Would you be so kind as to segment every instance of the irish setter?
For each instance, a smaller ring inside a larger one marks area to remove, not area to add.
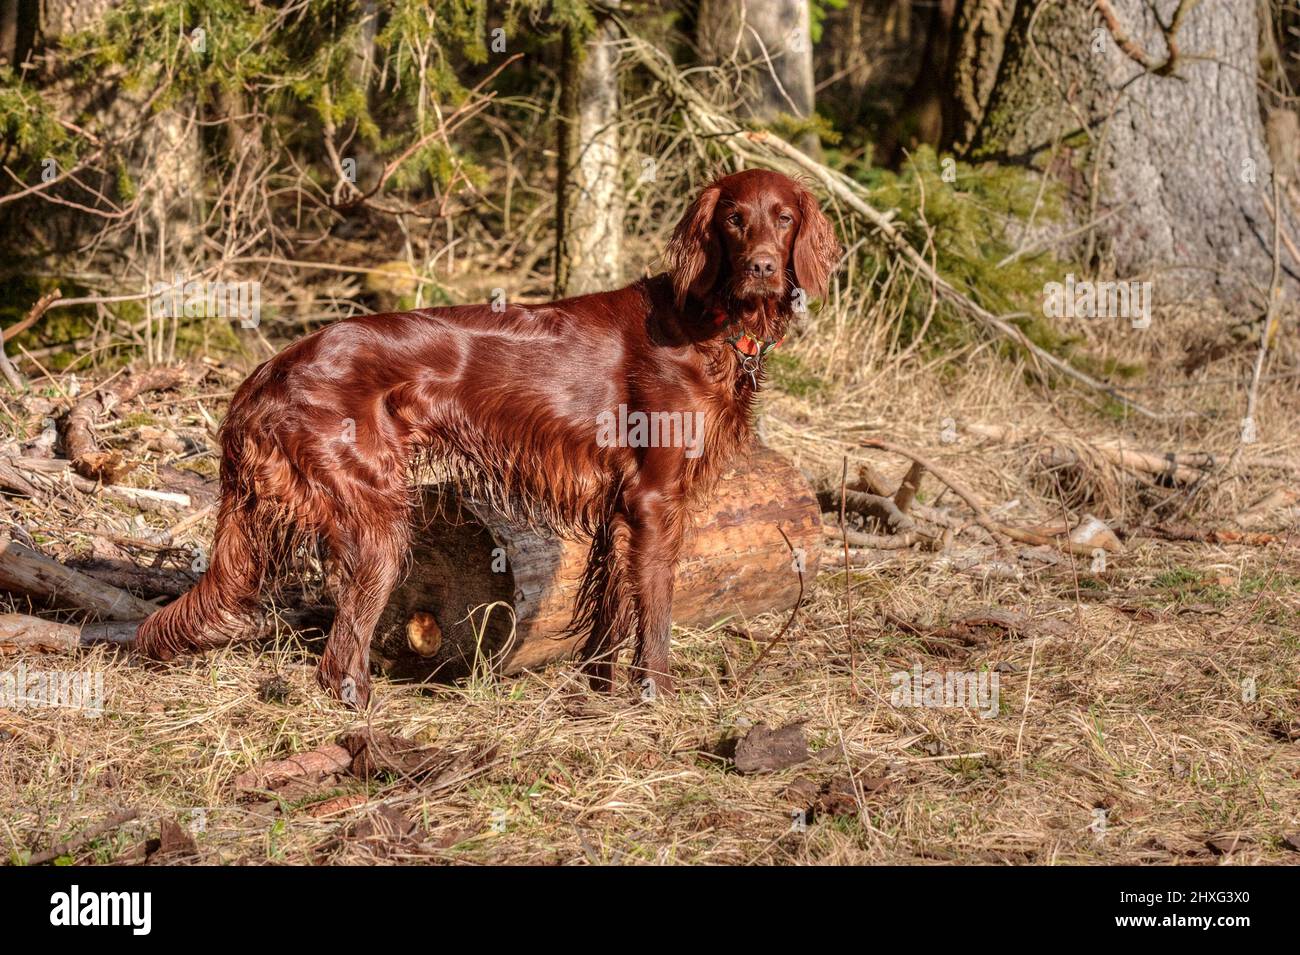
[[[584,635],[582,659],[593,686],[612,687],[613,659],[625,638],[635,636],[632,681],[670,693],[669,646],[675,568],[690,512],[737,451],[749,443],[753,396],[763,381],[763,359],[809,300],[823,296],[840,251],[833,229],[809,191],[782,174],[751,169],[719,179],[703,190],[677,226],[666,251],[667,272],[620,289],[539,305],[441,307],[350,318],[311,334],[260,365],[238,389],[221,430],[221,497],[210,567],[194,589],[142,622],[136,648],[155,659],[214,648],[257,632],[261,592],[303,542],[320,542],[337,610],[317,675],[322,687],[359,708],[370,700],[369,647],[375,625],[404,569],[417,476],[429,465],[468,494],[487,497],[512,514],[562,533],[590,536],[592,545],[572,624]],[[644,428],[610,428],[609,422],[633,420],[702,423],[703,431],[670,431],[685,440],[645,440]]]

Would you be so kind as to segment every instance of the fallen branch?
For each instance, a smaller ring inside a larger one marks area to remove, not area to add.
[[[40,490],[34,485],[6,458],[0,458],[0,488],[18,492],[32,498],[40,496]]]
[[[64,481],[83,493],[100,495],[151,512],[170,513],[175,510],[189,508],[192,500],[188,494],[114,485],[103,485],[74,473],[71,469],[71,462],[63,459],[19,457],[4,460],[0,467],[0,486],[9,486],[6,475],[16,471],[33,480],[27,486],[38,485],[39,489],[54,490]]]
[[[837,544],[844,541],[856,548],[867,548],[879,550],[896,550],[908,548],[919,542],[935,540],[932,538],[913,531],[891,535],[868,534],[848,528],[825,526],[824,533]]]
[[[1070,631],[1070,626],[1061,620],[1047,617],[1031,617],[1022,613],[1002,608],[988,607],[967,612],[943,627],[908,620],[887,612],[885,618],[888,623],[903,632],[918,638],[928,651],[948,655],[955,651],[981,646],[992,642],[995,637],[987,631],[998,630],[1020,640],[1032,639],[1049,640],[1066,636]]]
[[[1154,452],[1137,450],[1126,446],[1117,438],[1089,441],[1066,435],[1028,432],[1009,425],[992,425],[975,423],[965,426],[967,433],[1001,443],[1046,443],[1046,447],[1038,461],[1047,468],[1083,465],[1085,456],[1102,459],[1116,467],[1153,476],[1169,484],[1192,485],[1204,480],[1216,465],[1216,458],[1208,452]]]
[[[1010,536],[1003,533],[989,515],[985,506],[973,492],[944,469],[940,468],[931,461],[908,449],[880,439],[866,439],[860,443],[864,447],[873,448],[902,456],[923,467],[960,497],[975,514],[977,522],[994,536]]]
[[[911,505],[920,486],[925,470],[923,465],[914,461],[893,497],[893,503],[901,513],[906,514]]]
[[[1069,540],[1058,540],[1033,532],[995,521],[975,493],[944,469],[913,451],[880,439],[866,439],[860,443],[865,447],[874,448],[905,457],[926,469],[961,498],[975,514],[976,522],[988,532],[1000,546],[1005,549],[1004,539],[1008,539],[1037,546],[1051,546],[1079,556],[1092,556],[1092,548]]]
[[[0,650],[27,652],[31,651],[65,653],[100,643],[130,645],[134,641],[139,621],[119,622],[79,626],[60,623],[22,614],[0,614]]]
[[[860,515],[870,523],[895,533],[910,530],[914,525],[913,519],[900,510],[890,497],[846,488],[841,498],[840,492],[822,488],[817,491],[819,506],[823,512],[838,512],[842,503],[847,510]]]
[[[1243,528],[1257,526],[1268,520],[1271,515],[1280,510],[1293,508],[1300,503],[1300,491],[1287,487],[1278,487],[1254,504],[1237,514],[1233,519],[1233,523]]]
[[[139,814],[138,810],[126,810],[114,814],[107,819],[89,827],[76,835],[54,845],[48,850],[31,855],[26,862],[27,865],[45,865],[61,857],[69,855],[100,836],[138,818]]]
[[[109,412],[116,406],[146,392],[171,388],[187,380],[188,372],[185,366],[156,366],[131,375],[98,391],[91,392],[76,402],[65,418],[64,439],[67,455],[77,473],[86,478],[109,484],[116,484],[134,466],[124,461],[119,451],[99,451],[94,435],[94,424],[98,417]]]
[[[79,573],[10,538],[7,534],[0,534],[0,588],[32,595],[68,606],[91,611],[111,620],[141,620],[157,609],[155,605],[139,599],[126,592]]]
[[[27,384],[26,380],[14,365],[8,355],[2,343],[0,343],[0,372],[11,388],[19,392],[23,391]]]
[[[1284,537],[1274,533],[1241,531],[1229,529],[1201,528],[1186,525],[1159,525],[1133,528],[1128,531],[1128,537],[1147,538],[1169,541],[1262,546],[1280,542],[1288,543],[1292,540],[1290,535]]]

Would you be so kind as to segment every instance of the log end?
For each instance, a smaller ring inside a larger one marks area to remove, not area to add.
[[[426,658],[433,657],[442,645],[442,630],[433,614],[423,611],[417,611],[408,620],[406,626],[407,641],[412,650],[422,657]]]

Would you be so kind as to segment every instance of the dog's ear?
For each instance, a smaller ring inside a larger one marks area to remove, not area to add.
[[[841,251],[840,246],[830,222],[821,210],[814,196],[807,189],[799,188],[799,205],[801,221],[793,249],[793,265],[797,286],[803,290],[809,299],[822,298],[828,290],[830,276],[838,261]]]
[[[716,186],[710,186],[700,194],[677,225],[666,249],[665,258],[673,286],[677,308],[683,308],[688,297],[705,298],[712,289],[718,277],[722,249],[713,225],[713,217],[722,191]]]

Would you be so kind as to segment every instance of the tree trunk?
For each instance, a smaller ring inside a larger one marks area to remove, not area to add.
[[[426,527],[415,536],[408,577],[391,598],[371,644],[375,660],[388,675],[402,679],[454,679],[472,672],[477,659],[498,672],[510,673],[568,657],[576,650],[577,639],[566,633],[589,548],[586,541],[563,541],[510,523],[485,504],[463,501],[430,487],[425,498]],[[802,556],[804,581],[809,588],[817,572],[822,536],[820,511],[814,494],[798,470],[777,453],[757,446],[732,474],[724,475],[714,502],[699,515],[676,576],[674,623],[704,627],[732,614],[751,615],[792,609],[799,592],[799,577],[782,529]]]
[[[17,73],[31,49],[38,17],[37,8],[37,0],[0,0],[0,66],[8,66]]]
[[[974,158],[1029,163],[1043,156],[1058,138],[1076,171],[1069,177],[1077,220],[1084,224],[1110,214],[1095,230],[1085,230],[1084,250],[1100,271],[1154,277],[1158,298],[1213,288],[1231,303],[1268,282],[1273,226],[1263,200],[1271,179],[1256,90],[1258,27],[1256,3],[1188,3],[1177,29],[1166,37],[1180,0],[1158,0],[1151,9],[1146,0],[1111,0],[1117,23],[1107,23],[1091,4],[1055,1],[1044,4],[1022,0],[1014,12],[998,77],[971,146]]]
[[[556,282],[556,296],[584,294],[622,286],[622,248],[624,204],[619,137],[619,103],[617,73],[618,27],[612,19],[602,16],[593,35],[584,42],[577,41],[570,30],[565,30],[561,81],[558,152]]]
[[[921,58],[921,66],[900,110],[891,123],[880,144],[880,154],[889,165],[898,166],[906,153],[922,143],[937,147],[944,135],[945,102],[947,95],[945,84],[945,67],[951,56],[959,7],[963,5],[960,0],[938,0],[932,8]]]
[[[1015,0],[960,0],[954,39],[951,44],[943,82],[942,135],[938,144],[944,149],[965,152],[975,134],[997,77],[1011,20],[1016,8]]]
[[[125,71],[112,67],[90,84],[68,78],[56,51],[49,61],[50,82],[43,93],[60,101],[60,114],[73,115],[111,144],[115,154],[107,155],[97,170],[82,175],[96,190],[125,204],[114,163],[118,159],[139,192],[140,207],[133,228],[111,240],[132,242],[135,248],[122,250],[128,256],[142,252],[147,283],[172,280],[174,271],[184,271],[197,253],[199,210],[203,181],[202,154],[196,103],[187,95],[168,107],[146,114],[153,87],[131,85]],[[97,25],[118,5],[118,0],[47,0],[40,6],[40,35],[44,44],[51,47],[60,39]],[[84,243],[87,229],[105,228],[105,220],[82,214],[66,214],[58,207],[52,207],[50,216],[21,216],[22,226],[39,231],[45,246],[66,252]],[[70,188],[70,199],[96,206],[85,191]],[[201,55],[183,38],[182,55]],[[160,358],[162,350],[155,348],[151,357]],[[27,205],[45,200],[38,197],[27,200]],[[122,138],[134,130],[134,139]]]
[[[716,64],[734,61],[744,68],[740,107],[742,114],[764,123],[771,123],[783,117],[805,120],[814,115],[815,89],[810,21],[809,0],[701,0],[697,25],[697,40],[706,61]],[[819,154],[818,138],[813,132],[797,138],[799,147],[811,155]]]

